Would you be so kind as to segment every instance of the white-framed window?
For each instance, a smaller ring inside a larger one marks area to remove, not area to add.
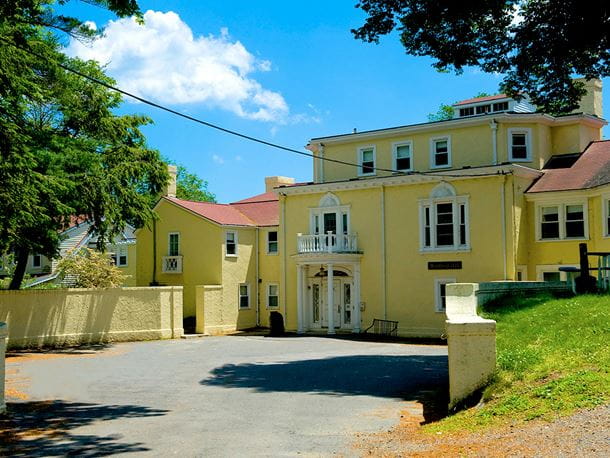
[[[310,233],[318,235],[330,232],[334,234],[344,234],[346,235],[351,233],[350,220],[350,205],[342,205],[338,197],[332,193],[328,193],[320,199],[318,207],[310,209]]]
[[[510,128],[508,131],[508,143],[509,161],[516,162],[529,162],[532,160],[531,153],[532,155],[531,140],[531,129],[527,128]]]
[[[177,232],[170,232],[168,235],[168,256],[179,256],[180,254],[180,234]]]
[[[411,141],[401,142],[393,143],[393,169],[400,171],[409,171],[413,170],[413,153],[412,151],[413,147]]]
[[[277,254],[278,252],[278,232],[276,231],[270,231],[268,232],[267,233],[267,254]]]
[[[238,238],[236,231],[225,231],[225,256],[237,256]]]
[[[279,305],[279,285],[275,283],[271,283],[267,285],[267,308],[277,308]]]
[[[557,264],[555,265],[536,265],[536,277],[537,281],[546,281],[550,282],[565,281],[567,280],[567,273],[558,271],[560,267],[579,267],[578,265],[574,265],[570,264],[566,265]]]
[[[126,267],[128,264],[128,250],[127,246],[117,246],[116,249],[116,265],[120,267]]]
[[[32,266],[33,268],[37,268],[41,267],[42,263],[42,256],[39,254],[34,254],[32,257]]]
[[[446,285],[452,283],[456,282],[456,278],[434,278],[435,298],[435,311],[443,314],[446,310]]]
[[[238,288],[239,300],[238,305],[239,309],[246,309],[250,308],[250,285],[247,283],[241,283]]]
[[[367,146],[358,148],[358,153],[359,175],[362,176],[375,175],[376,151],[376,146]]]
[[[587,205],[586,201],[578,201],[576,202],[552,203],[542,203],[536,206],[537,220],[537,240],[544,241],[578,239],[588,239],[588,228]]]
[[[420,200],[420,250],[425,251],[457,251],[470,249],[469,226],[469,209],[467,196],[456,196],[454,188],[446,183],[442,183],[433,190],[429,199]]]
[[[446,168],[451,167],[451,140],[450,136],[445,136],[441,137],[430,138],[430,164],[431,168]]]

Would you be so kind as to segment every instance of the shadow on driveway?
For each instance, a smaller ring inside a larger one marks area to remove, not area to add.
[[[8,414],[0,418],[0,456],[80,456],[84,457],[112,455],[117,453],[140,452],[150,450],[139,443],[121,442],[122,436],[118,434],[104,436],[71,434],[70,430],[96,422],[116,419],[158,416],[165,415],[168,411],[133,405],[104,405],[59,401],[37,401],[31,402],[7,403]]]
[[[447,356],[439,356],[408,355],[402,356],[368,355],[356,355],[266,364],[227,364],[211,371],[212,376],[202,380],[202,385],[252,389],[258,392],[301,392],[339,396],[369,396],[386,397],[418,401],[424,403],[424,415],[427,421],[432,421],[445,413],[448,385]]]

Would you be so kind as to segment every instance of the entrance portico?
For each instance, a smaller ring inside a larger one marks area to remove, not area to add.
[[[361,329],[361,301],[360,296],[361,286],[360,259],[362,254],[321,254],[295,255],[297,280],[297,333],[303,333],[312,330],[327,328],[327,334],[335,334],[337,329],[359,333]]]

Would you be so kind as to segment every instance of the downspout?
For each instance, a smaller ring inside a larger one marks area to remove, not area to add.
[[[505,191],[506,174],[502,176],[501,191],[501,208],[502,216],[501,214],[502,231],[503,253],[503,264],[504,276],[503,278],[506,282],[507,278],[507,250],[506,217]]]
[[[260,291],[259,284],[260,280],[259,275],[259,229],[257,226],[255,229],[255,270],[256,282],[255,280],[256,288],[256,326],[259,327],[260,325]]]
[[[287,324],[287,281],[286,262],[287,260],[286,255],[287,249],[286,236],[285,213],[285,194],[279,194],[280,200],[280,205],[281,209],[280,216],[280,225],[282,229],[282,241],[283,241],[281,249],[282,251],[282,263],[281,268],[283,277],[282,294],[283,298],[284,314],[284,323]]]
[[[381,268],[382,282],[382,294],[383,316],[384,319],[387,319],[387,290],[386,267],[386,249],[385,232],[386,234],[385,225],[385,186],[381,184],[381,200],[380,204],[381,212],[381,254],[382,264]]]
[[[492,162],[495,166],[496,165],[498,164],[497,141],[497,134],[498,124],[495,119],[492,119],[489,124],[491,129],[492,135]]]

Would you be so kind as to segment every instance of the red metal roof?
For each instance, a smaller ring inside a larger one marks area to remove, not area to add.
[[[499,94],[497,95],[489,96],[473,98],[460,101],[455,103],[453,106],[468,105],[466,104],[480,103],[502,99],[506,99],[510,97],[504,94]]]
[[[274,192],[265,193],[230,204],[222,204],[203,202],[197,202],[180,199],[173,197],[164,197],[168,200],[205,218],[222,225],[254,226],[275,226],[279,224],[279,205],[277,196]]]
[[[544,174],[528,189],[527,193],[533,193],[587,189],[610,184],[610,141],[598,141],[590,143],[583,153],[579,158],[571,167],[559,169],[553,169],[543,170]]]

